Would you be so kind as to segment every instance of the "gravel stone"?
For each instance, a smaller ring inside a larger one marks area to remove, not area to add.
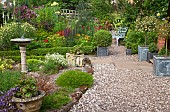
[[[170,112],[170,77],[156,77],[153,73],[149,72],[145,72],[140,69],[120,69],[115,66],[114,63],[101,63],[97,64],[93,64],[94,70],[95,71],[93,75],[94,77],[94,85],[86,91],[86,93],[82,96],[77,104],[73,106],[73,108],[68,112]],[[91,57],[91,59],[108,60],[106,59],[117,60],[129,60],[138,61],[137,59],[137,55],[126,56],[125,53],[125,48],[122,46],[117,47],[116,49],[114,45],[109,50],[111,55],[103,57]]]

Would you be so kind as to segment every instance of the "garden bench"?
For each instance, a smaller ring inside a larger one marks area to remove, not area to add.
[[[113,40],[115,37],[116,39],[116,46],[118,46],[118,42],[120,38],[124,38],[127,32],[128,28],[129,27],[123,27],[125,28],[121,27],[120,27],[119,26],[118,31],[111,30],[110,32],[112,35]]]

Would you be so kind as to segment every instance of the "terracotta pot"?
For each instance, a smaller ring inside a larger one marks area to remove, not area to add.
[[[23,112],[39,112],[40,109],[42,104],[42,100],[45,95],[45,92],[44,91],[40,91],[40,95],[39,95],[36,97],[29,98],[23,99],[14,97],[13,96],[12,101],[16,104],[17,108],[21,109]]]
[[[165,45],[165,38],[161,38],[159,35],[157,42],[157,46],[158,50],[161,50]]]

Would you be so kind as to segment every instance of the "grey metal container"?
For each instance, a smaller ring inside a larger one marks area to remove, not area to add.
[[[157,76],[170,76],[170,57],[161,56],[157,55],[154,55],[153,58],[153,64],[154,74]]]
[[[148,46],[138,46],[138,60],[141,61],[147,61],[147,53],[149,50]]]
[[[97,56],[108,56],[108,48],[106,47],[97,47]]]

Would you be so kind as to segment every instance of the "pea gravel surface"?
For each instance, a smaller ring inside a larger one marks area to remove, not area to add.
[[[113,45],[110,49],[111,55],[110,55],[106,57],[94,57],[90,59],[94,60],[98,60],[96,59],[108,61],[110,63],[94,63],[93,66],[95,71],[93,75],[94,77],[94,85],[86,91],[86,93],[82,96],[77,104],[73,106],[70,112],[170,112],[170,77],[158,77],[153,74],[153,72],[148,72],[144,71],[141,69],[134,68],[128,69],[125,68],[121,69],[115,66],[114,62],[111,61],[114,60],[128,60],[132,61],[137,62],[137,57],[136,55],[130,56],[126,56],[125,53],[125,49],[122,45],[117,48],[116,49]]]

